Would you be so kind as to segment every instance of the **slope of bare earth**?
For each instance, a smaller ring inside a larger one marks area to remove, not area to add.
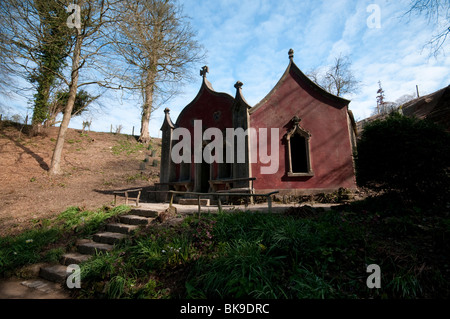
[[[150,186],[159,179],[160,139],[153,139],[151,144],[156,151],[151,158],[152,149],[136,142],[135,138],[127,135],[92,132],[84,133],[80,130],[69,129],[66,137],[61,164],[63,174],[55,177],[49,176],[48,171],[59,128],[48,128],[40,135],[30,138],[17,127],[0,122],[0,236],[17,234],[33,226],[38,220],[50,218],[71,206],[79,206],[89,210],[112,204],[114,198],[111,191]],[[158,160],[158,165],[153,166],[153,159]]]

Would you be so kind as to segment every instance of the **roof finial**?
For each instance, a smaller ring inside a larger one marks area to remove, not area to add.
[[[234,86],[237,90],[238,89],[242,88],[243,84],[241,81],[237,81]]]
[[[288,53],[290,61],[291,60],[293,60],[294,54],[294,50],[291,48]]]
[[[200,76],[203,76],[201,77],[206,78],[206,73],[209,73],[209,69],[208,66],[203,66],[201,70],[200,71]]]
[[[167,106],[164,110],[165,113],[169,113],[170,111],[170,110]]]

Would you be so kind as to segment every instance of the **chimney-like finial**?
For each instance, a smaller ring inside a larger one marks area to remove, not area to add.
[[[206,77],[206,73],[209,73],[209,69],[208,66],[203,66],[201,70],[200,71],[200,76],[204,77],[204,78]]]
[[[237,90],[238,89],[242,88],[243,84],[241,81],[237,81],[234,86]]]
[[[291,60],[292,60],[294,56],[294,50],[291,48],[288,53],[290,61]]]

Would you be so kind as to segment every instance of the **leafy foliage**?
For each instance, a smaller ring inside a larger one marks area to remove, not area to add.
[[[36,228],[28,230],[17,236],[0,237],[0,276],[14,270],[15,268],[42,261],[56,261],[64,252],[61,247],[52,249],[46,251],[48,246],[62,240],[69,233],[79,234],[84,236],[94,234],[106,220],[120,214],[127,212],[130,208],[126,206],[119,206],[112,209],[104,207],[94,212],[84,210],[78,207],[70,207],[55,218],[51,220],[42,220],[36,221]]]
[[[186,217],[181,224],[171,226],[154,224],[133,234],[131,239],[117,245],[114,251],[99,254],[81,264],[82,288],[74,292],[74,296],[89,298],[226,298],[278,299],[381,298],[447,298],[450,290],[448,255],[450,248],[450,220],[448,216],[423,216],[420,208],[405,208],[400,201],[393,201],[393,196],[383,196],[343,206],[336,210],[326,211],[311,208],[315,213],[305,217],[303,207],[293,207],[287,214],[276,214],[241,212],[209,214]],[[61,255],[62,251],[59,247],[49,250],[41,257],[44,247],[50,243],[56,243],[69,229],[80,235],[85,228],[90,233],[89,220],[98,225],[98,220],[125,212],[129,207],[87,213],[76,207],[68,209],[55,220],[43,223],[41,228],[14,238],[0,238],[0,259],[2,271],[41,259],[52,260]],[[367,265],[377,263],[382,271],[382,289],[369,289],[366,285]],[[396,215],[390,211],[407,211]]]
[[[45,124],[48,126],[54,125],[56,120],[57,115],[64,112],[68,103],[69,95],[69,91],[59,91],[55,93],[54,99],[49,105],[47,111],[47,115]],[[71,114],[73,116],[77,116],[82,114],[92,102],[96,100],[100,96],[93,96],[88,92],[81,89],[77,91],[73,107]],[[90,127],[90,122],[83,122],[83,127],[88,126]]]
[[[357,184],[375,189],[381,189],[400,192],[405,198],[419,202],[426,202],[444,205],[450,189],[449,169],[450,157],[450,134],[433,123],[415,118],[411,118],[395,113],[382,120],[377,120],[366,125],[358,145],[356,160]]]
[[[65,66],[65,60],[67,57],[71,43],[71,39],[69,29],[64,25],[66,15],[64,6],[58,1],[38,0],[33,3],[40,17],[42,32],[42,38],[36,48],[39,66],[36,72],[30,75],[30,81],[37,84],[37,92],[34,96],[33,124],[40,124],[48,117],[50,91],[57,78],[56,74]]]

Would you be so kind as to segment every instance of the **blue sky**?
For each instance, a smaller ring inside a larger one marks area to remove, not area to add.
[[[209,68],[208,79],[217,91],[235,94],[234,83],[239,80],[244,83],[243,92],[248,103],[255,106],[276,84],[288,65],[288,49],[294,49],[294,61],[305,74],[313,68],[323,69],[330,65],[339,54],[347,55],[351,58],[353,74],[362,83],[358,94],[343,96],[351,100],[350,107],[358,121],[370,116],[376,104],[376,94],[380,80],[387,100],[392,102],[406,94],[415,94],[417,84],[421,95],[431,93],[450,84],[450,39],[445,44],[437,58],[431,56],[427,43],[439,30],[435,23],[431,23],[424,17],[414,15],[410,17],[403,15],[408,9],[409,0],[270,0],[180,0],[184,7],[185,14],[191,17],[191,24],[198,34],[197,39],[207,51],[207,60],[191,68],[195,80],[182,87],[182,93],[154,112],[150,124],[150,134],[154,137],[159,137],[165,107],[170,107],[173,122],[186,104],[193,100],[201,85],[200,69],[205,63]],[[123,125],[122,133],[131,134],[133,125],[137,134],[140,128],[140,113],[138,101],[125,101],[111,93],[101,101],[102,106],[79,118],[73,118],[70,127],[79,129],[83,120],[92,118],[92,131],[109,131],[111,126]],[[375,27],[368,22],[374,12],[368,9],[373,3],[379,8],[380,28]],[[11,104],[16,109],[10,113],[25,113],[23,104],[16,101]]]

